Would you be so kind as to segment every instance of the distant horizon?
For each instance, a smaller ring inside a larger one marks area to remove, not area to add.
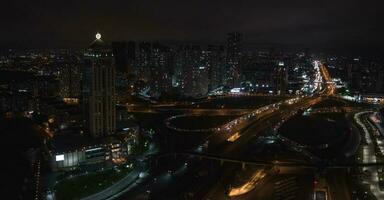
[[[307,46],[303,44],[291,44],[259,42],[247,42],[245,38],[242,42],[242,51],[251,51],[266,50],[268,51],[273,49],[277,51],[288,52],[298,52],[307,50],[311,53],[318,53],[335,54],[357,56],[357,55],[366,56],[379,56],[384,54],[384,45],[379,45],[371,46],[352,44],[346,45],[322,47],[320,46]],[[198,45],[204,47],[211,45],[218,45],[222,46],[226,49],[226,40],[220,41],[185,40],[134,40],[130,39],[122,40],[111,40],[105,39],[104,41],[109,44],[116,42],[127,42],[132,41],[136,43],[136,45],[142,42],[158,43],[170,46],[187,45]],[[15,45],[7,44],[0,44],[0,49],[2,51],[11,49],[16,50],[40,50],[71,49],[78,50],[85,49],[93,40],[87,44],[86,42],[80,43],[76,45],[68,45],[70,44],[62,45],[47,45],[43,46],[37,45],[25,45],[19,44]]]

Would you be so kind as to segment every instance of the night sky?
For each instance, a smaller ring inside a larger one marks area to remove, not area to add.
[[[81,47],[93,40],[95,32],[100,31],[106,41],[125,40],[149,40],[210,43],[225,42],[226,33],[236,31],[243,33],[245,42],[252,45],[275,45],[296,46],[314,48],[333,48],[348,49],[352,48],[371,49],[380,49],[384,44],[384,20],[383,3],[379,0],[284,0],[185,0],[159,0],[155,1],[145,0],[69,0],[63,1],[41,0],[7,0],[1,2],[0,20],[1,24],[0,43],[2,47]]]

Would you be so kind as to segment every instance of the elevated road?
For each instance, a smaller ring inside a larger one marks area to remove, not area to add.
[[[264,110],[248,117],[242,118],[226,127],[222,127],[218,132],[211,135],[206,138],[201,145],[207,144],[206,148],[202,149],[200,153],[194,152],[184,152],[162,155],[166,157],[169,156],[174,158],[175,162],[185,160],[183,157],[193,157],[202,159],[189,164],[181,168],[182,172],[178,173],[179,170],[172,175],[167,175],[165,166],[154,166],[161,171],[165,171],[165,174],[157,173],[150,176],[145,184],[134,188],[121,197],[121,199],[139,199],[144,196],[149,197],[163,197],[157,199],[179,199],[181,194],[191,195],[191,199],[204,199],[208,198],[215,199],[220,199],[226,197],[225,193],[228,191],[227,184],[231,182],[233,176],[236,172],[233,165],[213,165],[212,162],[223,163],[231,163],[235,165],[251,165],[263,167],[270,167],[315,168],[315,165],[307,161],[293,163],[280,161],[276,162],[270,161],[256,161],[251,159],[249,154],[245,153],[247,147],[252,139],[268,133],[278,124],[282,123],[299,110],[304,110],[322,100],[324,96],[332,96],[335,92],[335,88],[330,79],[329,74],[326,69],[323,65],[319,68],[324,79],[324,84],[326,84],[324,95],[317,95],[302,97],[295,101],[287,104],[274,106]],[[209,176],[205,178],[196,178],[200,172],[209,169]],[[332,167],[347,168],[352,166],[334,166]],[[233,139],[229,140],[233,135],[237,136]],[[378,163],[363,163],[373,165]],[[160,177],[168,177],[170,178],[164,179]]]
[[[364,146],[363,153],[363,160],[364,166],[362,166],[363,168],[363,172],[367,170],[371,172],[371,176],[370,177],[365,179],[364,182],[365,183],[369,184],[371,192],[374,194],[377,199],[384,199],[384,191],[380,191],[378,169],[377,167],[383,165],[376,165],[377,161],[376,153],[374,147],[373,140],[370,136],[374,134],[369,132],[370,129],[367,127],[373,127],[369,120],[368,119],[369,115],[373,114],[373,112],[369,111],[364,111],[366,112],[361,112],[356,114],[355,116],[355,120],[358,125],[362,128],[364,136],[365,136],[367,144]],[[372,165],[368,164],[371,163]]]

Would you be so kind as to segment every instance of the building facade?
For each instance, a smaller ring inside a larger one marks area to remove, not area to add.
[[[60,86],[60,90],[59,92],[60,96],[64,99],[69,98],[79,98],[81,94],[81,74],[80,67],[79,63],[76,62],[71,60],[71,62],[67,62],[61,63],[61,65],[58,72],[58,77]]]
[[[234,32],[236,33],[230,33],[228,34],[227,45],[227,56],[226,60],[227,64],[226,73],[226,81],[227,85],[233,88],[234,87],[238,87],[240,84],[241,68],[240,64],[240,60],[242,55],[241,48],[242,35],[239,33]]]
[[[91,136],[98,137],[110,135],[115,133],[116,125],[116,108],[115,85],[115,70],[112,52],[107,48],[105,44],[100,38],[101,36],[98,34],[96,39],[90,46],[85,54],[83,80],[83,100],[85,119],[85,130],[90,133]]]

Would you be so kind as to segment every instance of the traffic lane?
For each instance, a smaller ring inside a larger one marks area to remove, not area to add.
[[[144,180],[138,183],[129,190],[122,195],[119,199],[124,199],[132,197],[136,195],[141,195],[142,193],[146,193],[146,192],[152,184],[159,183],[164,183],[168,180],[170,180],[170,174],[168,173],[171,168],[173,172],[174,171],[181,168],[182,164],[180,163],[184,163],[184,159],[179,159],[178,162],[174,160],[175,165],[154,165],[150,166],[157,169],[155,170],[151,170],[151,172],[148,176],[144,178]],[[179,175],[180,173],[176,174]]]
[[[261,117],[254,120],[239,131],[241,136],[236,142],[230,143],[226,141],[234,132],[222,133],[217,133],[212,135],[208,137],[210,141],[210,146],[214,146],[208,149],[214,149],[215,151],[211,153],[217,152],[222,153],[224,149],[230,148],[225,151],[231,151],[231,149],[234,149],[240,145],[237,144],[242,142],[240,141],[245,141],[249,140],[249,134],[250,132],[252,137],[252,132],[259,131],[252,128],[258,128],[260,125],[262,129],[267,127],[266,125],[272,126],[275,122],[282,118],[285,118],[289,116],[288,112],[289,113],[296,111],[303,107],[305,108],[310,106],[321,100],[321,97],[312,97],[307,99],[303,99],[302,102],[291,105],[285,106],[279,110],[273,112],[266,115],[261,115]],[[271,122],[273,119],[273,123]]]
[[[228,182],[225,184],[225,182],[220,182],[222,183],[218,186],[214,187],[208,196],[209,197],[215,197],[215,199],[221,199],[217,197],[219,197],[223,198],[227,195],[225,195],[228,189],[228,185],[230,184],[230,179],[227,179]],[[253,133],[257,133],[262,131],[264,129],[268,128],[270,125],[263,123],[265,124],[260,125],[258,124],[246,130]],[[237,142],[237,145],[243,146],[243,143],[248,142],[249,142],[248,135],[249,137],[253,137],[256,135],[252,134],[244,133],[244,137],[241,137],[243,141],[244,142],[239,141],[235,141]],[[242,152],[237,146],[233,145],[232,145],[234,149],[236,149],[239,151],[235,154],[243,153]],[[275,120],[279,120],[281,116],[277,115]],[[228,175],[230,174],[226,174],[228,178],[233,176],[233,174],[232,173],[229,177]],[[229,151],[232,150],[227,148],[228,152]],[[233,173],[236,171],[230,171]],[[265,119],[268,120],[272,120],[270,119]],[[293,171],[294,170],[290,171],[293,172]]]
[[[282,116],[279,116],[285,112],[276,112],[262,119],[258,119],[260,120],[245,130],[240,138],[234,143],[227,144],[224,149],[217,150],[220,152],[225,153],[226,156],[237,156],[242,155],[243,149],[240,149],[239,146],[245,147],[244,143],[245,143],[249,142],[250,138],[255,136],[255,133],[259,133],[268,128],[275,122],[280,120]],[[295,108],[291,108],[288,112],[289,112],[296,109]],[[269,123],[262,123],[266,121],[267,119]],[[222,194],[222,191],[218,193]],[[233,155],[228,155],[231,153]]]
[[[199,191],[199,192],[195,199],[226,199],[228,190],[231,182],[234,177],[235,173],[234,173],[238,168],[239,167],[233,164],[225,164],[222,168],[222,173],[218,174],[218,175],[215,182],[213,182],[208,186],[210,187],[203,187],[206,189]],[[222,175],[225,174],[225,176]]]
[[[361,116],[363,125],[366,128],[364,128],[368,145],[364,148],[363,158],[364,162],[376,162],[377,158],[376,157],[374,148],[373,143],[373,139],[375,139],[370,136],[374,134],[369,132],[367,128],[369,126],[374,130],[375,128],[370,122],[368,118],[369,114],[364,114],[366,115]],[[368,167],[363,167],[363,171],[367,170],[371,172],[371,176],[367,179],[364,179],[364,183],[368,183],[372,192],[375,196],[375,197],[379,199],[383,199],[384,197],[384,192],[380,190],[378,173],[377,169],[379,169],[375,166],[372,166]]]
[[[238,148],[236,146],[243,144],[242,143],[244,142],[239,142],[238,145],[235,145],[235,146],[236,147],[232,147],[233,146],[233,145],[228,145],[232,148],[231,149],[227,149],[228,147],[224,148],[228,150],[225,151],[232,151],[232,149],[234,149]],[[192,177],[190,176],[186,176],[186,179],[184,176],[183,181],[184,182],[189,182],[188,180]],[[275,114],[276,114],[276,119],[280,118],[279,117],[279,114],[281,114],[281,112],[276,112],[271,114],[273,115],[272,116]],[[247,137],[243,137],[245,138],[240,140],[240,141],[244,141],[245,142],[249,141],[249,136]],[[164,185],[162,184],[155,184],[153,185],[154,191],[156,191],[157,185],[160,185],[158,186]],[[262,123],[261,128],[261,129],[266,128],[264,123],[263,125]],[[254,126],[254,127],[258,127],[258,124],[257,124],[255,125]],[[256,131],[251,129],[251,132]],[[244,134],[247,135],[253,136],[249,134]],[[163,184],[165,185],[169,185],[170,184]],[[302,104],[300,106],[304,105],[306,104]],[[155,192],[154,193],[151,194],[153,194],[157,193]],[[292,110],[291,108],[290,110]],[[161,191],[160,189],[159,191]]]
[[[233,170],[233,166],[228,167],[228,163],[224,166],[226,173],[222,174],[220,174],[220,178],[217,182],[210,186],[209,187],[206,183],[207,187],[205,188],[211,188],[206,195],[204,195],[203,199],[208,199],[213,197],[216,199],[224,199],[227,197],[228,187],[229,186],[236,171],[237,170]],[[249,141],[249,137],[253,137],[255,135],[248,134],[246,133],[245,135],[241,137],[241,141],[236,141],[236,145],[233,144],[235,143],[230,143],[226,142],[222,147],[222,149],[216,148],[215,148],[217,152],[220,152],[226,156],[228,156],[228,152],[231,152],[238,155],[244,149],[239,149],[238,147],[245,143]],[[262,125],[256,124],[258,125],[253,124],[252,128],[247,129],[252,132],[258,131],[256,132],[258,132],[264,129],[270,125],[266,126],[264,122]],[[265,118],[260,121],[263,122],[263,120],[268,120],[268,118]],[[240,164],[236,164],[238,169]]]
[[[353,118],[352,116],[348,114],[347,117],[348,121],[347,119],[350,129],[349,136],[348,134],[348,139],[344,146],[341,150],[342,151],[344,156],[348,158],[349,157],[355,155],[361,142],[361,136],[360,132],[353,122],[352,124]]]
[[[228,168],[224,167],[223,167],[227,172],[223,174],[219,174],[220,179],[218,179],[222,181],[211,182],[214,183],[210,185],[208,182],[201,183],[199,183],[204,185],[205,187],[203,188],[211,188],[213,189],[209,192],[208,193],[208,197],[210,193],[214,193],[215,199],[217,199],[219,195],[220,196],[224,198],[226,195],[227,190],[227,186],[234,174],[233,175],[234,170],[228,170]],[[252,137],[255,135],[247,134],[246,132],[246,137],[242,137],[241,142],[237,142],[235,146],[233,143],[228,143],[226,142],[222,147],[222,149],[216,148],[216,152],[221,152],[221,155],[227,155],[229,151],[230,152],[236,152],[233,154],[238,154],[242,152],[243,149],[239,149],[238,147],[245,143],[249,141],[248,137]],[[265,123],[261,123],[261,125],[257,124],[252,126],[255,127],[248,130],[254,133],[256,127],[257,131],[262,130],[268,127],[269,125]],[[264,120],[268,120],[270,118],[264,118]],[[277,119],[280,116],[276,116]],[[227,166],[226,163],[225,166]],[[239,166],[239,164],[236,165]]]
[[[328,171],[325,176],[330,189],[330,193],[332,200],[351,200],[351,195],[352,193],[350,189],[351,187],[350,176],[346,169],[331,169],[333,170],[328,170]]]
[[[246,200],[265,199],[274,199],[274,184],[278,179],[278,175],[273,175],[275,176],[269,176],[265,177],[262,183],[255,187],[255,189],[246,194],[234,197],[231,197],[231,200]]]
[[[310,102],[308,103],[303,103],[292,108],[288,108],[283,111],[275,112],[259,120],[244,130],[239,139],[232,143],[227,143],[227,147],[228,145],[226,152],[230,152],[232,148],[233,149],[243,146],[242,144],[248,142],[252,137],[260,135],[257,133],[259,133],[266,129],[270,128],[275,124],[281,121],[282,118],[287,118],[289,117],[291,112],[295,112],[300,108],[304,106],[305,107],[312,105]],[[222,148],[218,151],[223,152]]]
[[[81,199],[83,200],[102,200],[112,196],[118,193],[135,181],[138,177],[141,171],[136,169],[132,171],[129,174],[119,181],[111,186],[102,191],[84,198]]]
[[[182,166],[175,170],[170,173],[168,172],[168,168],[160,170],[161,172],[154,174],[150,175],[147,181],[140,184],[133,188],[118,199],[133,199],[140,198],[146,195],[151,199],[179,199],[181,195],[188,194],[188,193],[197,191],[207,186],[215,184],[218,176],[221,170],[219,166],[210,164],[213,161],[201,161],[197,160],[193,163],[189,163],[187,167]],[[206,173],[200,174],[201,171],[206,172],[204,171],[208,169]],[[194,188],[191,186],[199,186],[201,187]],[[184,168],[183,171],[179,169]]]
[[[277,111],[270,114],[262,117],[250,124],[242,130],[239,139],[234,142],[228,142],[227,139],[233,133],[222,134],[218,133],[214,136],[212,136],[210,141],[211,147],[208,149],[213,149],[208,153],[222,153],[220,154],[227,153],[233,151],[240,146],[245,142],[249,141],[251,137],[252,137],[257,133],[267,128],[272,127],[276,123],[282,118],[289,116],[286,114],[295,110],[294,108],[291,108],[286,111]]]
[[[185,196],[189,196],[195,198],[193,199],[198,199],[199,194],[205,194],[206,190],[214,185],[218,182],[218,179],[223,172],[221,168],[217,165],[213,166],[208,166],[209,164],[203,167],[199,167],[194,170],[192,170],[187,173],[182,175],[183,176],[174,177],[174,179],[161,187],[157,188],[152,188],[154,192],[151,192],[151,197],[158,199],[180,199]],[[207,168],[211,168],[208,171]],[[166,198],[163,197],[166,196]]]
[[[151,195],[149,196],[156,196],[156,194],[160,192],[157,191],[161,191],[163,194],[166,188],[170,188],[172,184],[171,182],[156,182],[158,183],[152,182],[154,183],[150,183],[144,188],[148,188],[147,190],[143,189],[139,190],[137,195],[139,196],[143,196],[143,193],[146,193],[148,189],[149,190],[151,190]],[[194,173],[193,172],[189,175],[187,174],[183,176],[181,184],[180,183],[178,182],[172,183],[177,185],[179,189],[177,190],[179,191],[183,190],[182,189],[181,185],[184,185],[182,184],[186,183],[186,185],[191,185],[193,181],[193,177]],[[203,188],[209,188],[209,183],[215,184],[215,180],[214,182],[209,181],[205,181],[200,183],[200,185],[207,186]],[[132,194],[127,193],[122,199],[124,199],[124,197],[133,197],[131,196],[135,194],[130,193]],[[215,178],[213,177],[209,178],[212,180]],[[188,183],[188,182],[192,182],[189,184]],[[149,188],[152,188],[152,190],[150,189]]]
[[[244,154],[242,154],[243,152],[246,148],[247,143],[251,141],[254,137],[258,137],[265,134],[269,134],[268,133],[264,131],[268,131],[272,126],[282,120],[280,119],[289,115],[285,113],[284,114],[278,113],[277,114],[268,116],[269,117],[264,118],[251,126],[244,131],[239,139],[232,143],[229,142],[225,142],[227,143],[224,149],[217,149],[217,152],[221,152],[222,155],[229,157],[236,157],[240,156],[239,159],[243,158]]]

